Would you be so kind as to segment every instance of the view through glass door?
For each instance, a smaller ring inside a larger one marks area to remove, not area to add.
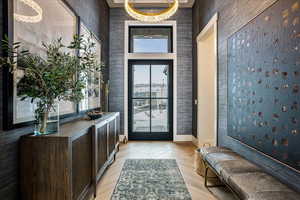
[[[130,61],[129,66],[129,139],[138,140],[172,140],[173,135],[172,132],[172,118],[173,114],[172,110],[173,106],[172,99],[172,61]]]

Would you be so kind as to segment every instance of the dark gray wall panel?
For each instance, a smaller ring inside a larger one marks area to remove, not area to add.
[[[0,2],[0,40],[3,38],[4,33],[3,28],[4,30],[3,17],[3,12],[4,14],[3,5],[3,1]],[[3,124],[3,104],[2,99],[3,101],[3,96],[1,92],[0,93],[0,130],[2,130]],[[2,76],[2,71],[0,68],[0,91],[3,91]],[[0,57],[1,55],[1,48],[0,50]],[[0,45],[1,45],[1,41],[0,41]]]
[[[20,200],[18,174],[18,162],[19,148],[18,146],[19,142],[19,138],[23,135],[31,133],[33,129],[29,127],[25,128],[8,131],[2,131],[2,127],[0,130],[0,193],[0,199],[11,200]],[[102,42],[103,49],[102,56],[108,67],[109,33],[108,35],[109,27],[109,9],[106,0],[67,0],[67,1],[75,11],[81,17],[88,27]],[[0,128],[2,125],[3,114],[2,111],[4,106],[2,101],[3,97],[3,90],[2,85],[3,77],[1,71],[0,73]],[[2,40],[3,34],[3,16],[2,8],[4,0],[0,0],[0,37]]]
[[[218,33],[218,102],[218,142],[220,146],[226,146],[231,148],[235,151],[246,157],[248,159],[256,163],[265,169],[271,174],[292,187],[296,190],[300,191],[300,174],[284,165],[283,165],[264,155],[227,136],[227,38],[272,4],[278,0],[196,0],[193,10],[193,41],[195,41],[196,37],[205,26],[213,15],[217,12],[219,12]],[[196,42],[193,42],[193,73],[197,75],[197,61]],[[196,92],[197,90],[195,80],[194,82],[194,97],[196,97]],[[193,79],[196,80],[196,75]],[[194,125],[194,131],[195,127],[195,122]],[[194,122],[196,121],[194,117]]]
[[[298,88],[300,84],[298,61],[299,55],[297,44],[300,42],[296,36],[300,30],[300,25],[296,23],[299,12],[291,11],[288,16],[284,18],[278,14],[284,10],[288,10],[292,7],[296,7],[298,0],[281,0],[274,4],[237,32],[232,35],[228,40],[227,50],[228,54],[228,77],[228,135],[272,157],[300,171],[300,150],[299,146],[300,134],[297,134],[299,126],[300,114],[299,102],[300,98],[300,93]],[[287,19],[294,20],[290,25],[283,23]],[[246,81],[247,86],[243,86]]]
[[[192,56],[192,9],[179,9],[177,13],[170,20],[177,20],[177,63],[178,61],[177,70],[177,99],[178,103],[177,108],[177,131],[179,135],[192,134]],[[116,111],[121,112],[121,129],[124,133],[124,121],[123,123],[124,115],[124,28],[126,20],[132,20],[124,10],[120,8],[114,8],[110,10],[110,105],[109,107],[111,112]]]

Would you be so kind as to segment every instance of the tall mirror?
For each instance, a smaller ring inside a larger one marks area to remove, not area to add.
[[[21,42],[23,46],[31,52],[43,55],[42,42],[49,43],[58,38],[62,38],[64,44],[68,44],[73,40],[73,35],[77,34],[77,17],[66,5],[62,0],[53,0],[49,1],[43,0],[13,0],[14,10],[14,15],[13,38],[14,42]],[[18,124],[34,120],[35,103],[31,103],[30,100],[26,101],[22,101],[17,96],[17,87],[18,81],[22,76],[22,72],[18,71],[14,76],[14,87],[13,110],[14,115],[13,118],[13,123]],[[76,104],[69,102],[60,102],[60,115],[76,113]]]
[[[80,103],[79,106],[79,111],[85,111],[95,109],[99,109],[101,106],[101,83],[102,79],[100,71],[95,73],[90,73],[88,77],[88,80],[86,80],[86,88],[83,90],[84,98]],[[98,62],[101,63],[101,43],[97,37],[89,31],[87,27],[81,21],[80,26],[80,35],[82,35],[84,39],[85,40],[86,40],[90,39],[92,43],[96,44],[95,45],[93,49],[96,56]]]

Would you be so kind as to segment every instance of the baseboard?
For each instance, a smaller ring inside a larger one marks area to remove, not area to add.
[[[192,141],[192,135],[175,135],[173,141],[175,142],[179,142]]]
[[[173,141],[176,142],[182,142],[189,141],[193,141],[193,137],[195,136],[189,135],[175,135]],[[119,140],[121,143],[124,139],[125,135],[119,135]]]
[[[196,137],[192,135],[192,140],[193,144],[197,147],[199,147],[198,138],[196,138]]]

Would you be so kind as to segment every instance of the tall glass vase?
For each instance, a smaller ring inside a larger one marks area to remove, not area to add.
[[[56,103],[52,106],[51,107],[49,111],[47,111],[43,110],[39,112],[36,112],[35,115],[36,121],[34,133],[36,135],[42,135],[58,133],[59,131],[59,103]]]

